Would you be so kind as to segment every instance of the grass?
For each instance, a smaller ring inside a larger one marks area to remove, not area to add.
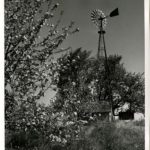
[[[34,150],[144,150],[144,120],[141,121],[118,121],[110,123],[102,122],[98,122],[94,124],[88,125],[90,126],[85,126],[80,134],[79,138],[77,140],[73,140],[64,147],[56,142],[53,146],[49,143],[43,143],[41,142],[40,146],[36,149]],[[9,148],[5,150],[14,150],[16,149],[12,149]],[[29,149],[25,149],[23,150],[27,150]]]
[[[84,138],[88,145],[91,145],[88,147],[92,147],[89,149],[92,150],[92,148],[95,150],[144,150],[144,126],[143,122],[145,121],[139,122],[131,121],[125,122],[127,121],[116,121],[118,122],[108,123],[98,123],[91,127],[91,126],[88,128],[93,130],[89,133],[91,134],[86,134],[86,132],[89,132],[87,128],[85,130],[85,134],[86,136]]]

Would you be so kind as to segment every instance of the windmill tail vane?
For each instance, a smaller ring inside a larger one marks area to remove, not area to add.
[[[112,17],[120,15],[119,14],[119,9],[117,8],[115,9],[111,12],[109,16]]]

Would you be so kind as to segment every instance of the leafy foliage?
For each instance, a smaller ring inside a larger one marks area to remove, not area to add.
[[[46,108],[45,106],[37,105],[37,101],[42,97],[47,89],[51,88],[52,82],[52,78],[56,76],[52,70],[55,69],[56,65],[51,57],[53,53],[61,52],[70,48],[63,49],[59,49],[63,41],[66,40],[67,36],[72,34],[80,30],[74,28],[74,22],[71,22],[68,26],[61,28],[59,26],[63,15],[63,11],[61,11],[58,19],[55,24],[52,24],[53,18],[59,4],[55,3],[51,0],[36,0],[32,1],[28,0],[17,0],[13,1],[7,0],[5,2],[5,112],[6,128],[11,132],[16,134],[16,136],[24,134],[25,137],[29,137],[32,132],[36,133],[36,135],[43,135],[45,140],[52,132],[53,134],[57,125],[55,119],[51,118],[52,114],[52,108]],[[24,142],[28,148],[32,143]],[[49,125],[52,128],[48,128]],[[32,138],[27,140],[30,141]],[[46,34],[43,32],[46,31]],[[37,144],[33,144],[34,146]]]
[[[59,68],[57,71],[58,73],[58,80],[56,83],[58,88],[58,92],[56,97],[55,106],[61,109],[67,109],[64,111],[68,111],[69,114],[69,108],[71,112],[76,111],[82,102],[86,97],[86,93],[83,92],[88,92],[84,89],[87,88],[84,82],[83,83],[84,74],[81,74],[81,72],[85,66],[84,66],[86,62],[88,57],[89,57],[89,53],[85,51],[81,51],[81,49],[78,49],[73,52],[72,52],[68,55],[66,55],[58,60]],[[81,95],[82,93],[82,97]]]
[[[125,76],[124,81],[121,85],[123,90],[122,89],[121,96],[122,94],[122,99],[123,101],[128,103],[129,105],[129,109],[134,112],[140,112],[144,113],[144,81],[143,74],[137,73],[139,74],[133,73],[127,73]]]
[[[71,34],[75,31],[71,31],[73,25],[73,21],[69,26],[69,27],[62,30],[62,33],[58,33],[57,28],[60,22],[60,18],[55,25],[50,24],[51,18],[53,17],[52,13],[53,13],[59,4],[55,4],[54,6],[50,7],[52,2],[50,1],[43,1],[48,5],[45,12],[41,12],[41,9],[43,2],[42,0],[40,1],[6,1],[5,6],[5,66],[5,84],[10,86],[14,95],[15,92],[17,99],[27,99],[27,94],[29,99],[32,97],[33,100],[38,99],[44,92],[44,88],[50,80],[49,78],[51,75],[51,68],[53,67],[49,58],[53,52],[57,50],[58,47],[66,38],[68,34]],[[47,25],[48,31],[46,37],[42,37],[39,39],[40,34],[41,30]],[[41,94],[35,96],[36,89],[42,89],[43,93],[37,92]],[[61,16],[63,14],[61,11]]]
[[[103,59],[102,61],[92,58],[87,57],[88,55],[84,52],[79,49],[59,59],[58,64],[59,64],[58,75],[58,79],[56,83],[58,88],[58,92],[57,94],[55,103],[56,109],[63,109],[63,111],[68,111],[69,113],[75,111],[78,115],[83,111],[83,107],[84,103],[92,101],[108,100],[112,104],[113,115],[117,115],[116,111],[122,108],[126,103],[132,103],[132,111],[140,112],[144,110],[144,80],[142,74],[138,73],[138,74],[134,73],[134,74],[127,72],[124,67],[120,62],[121,60],[121,56],[115,55],[109,56],[108,59],[109,73],[107,73],[103,64]],[[80,56],[83,54],[84,58]]]

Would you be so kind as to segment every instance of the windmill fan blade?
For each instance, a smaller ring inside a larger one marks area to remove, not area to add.
[[[100,16],[97,10],[94,10],[91,14],[91,20],[97,20]]]
[[[116,9],[111,12],[109,16],[112,17],[119,15],[119,11],[117,7]]]
[[[104,14],[101,10],[97,9],[96,9],[92,11],[91,16],[91,21],[98,27],[100,27],[100,22],[101,24],[100,18],[104,18],[102,22],[104,28],[106,25],[106,19]]]
[[[98,19],[100,18],[100,15],[98,10],[93,10],[91,14],[91,21],[94,23],[98,26],[99,22],[100,23]]]

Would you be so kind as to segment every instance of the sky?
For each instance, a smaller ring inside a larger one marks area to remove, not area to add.
[[[113,54],[117,54],[122,56],[122,62],[127,71],[134,72],[140,72],[140,73],[144,72],[144,1],[140,0],[62,0],[58,0],[59,6],[58,11],[64,10],[64,15],[60,26],[67,26],[71,21],[75,21],[76,27],[80,27],[80,32],[70,36],[62,45],[63,48],[68,48],[66,47],[71,46],[74,50],[81,47],[85,50],[92,51],[91,56],[96,56],[98,48],[98,30],[96,26],[92,23],[90,18],[92,10],[99,9],[103,11],[107,15],[113,10],[118,7],[119,9],[119,16],[114,17],[112,18],[108,18],[107,23],[105,38],[107,55]],[[49,103],[49,99],[55,95],[55,92],[51,91],[47,91],[41,101],[45,103]]]
[[[99,9],[103,11],[107,15],[113,10],[118,7],[119,9],[119,16],[114,17],[112,18],[108,18],[107,23],[105,38],[106,46],[106,50],[108,55],[113,54],[117,54],[123,56],[122,62],[127,70],[133,72],[144,72],[144,0],[67,0],[61,1],[63,0],[58,0],[59,4],[60,2],[59,10],[64,10],[64,14],[63,19],[61,25],[68,25],[70,21],[75,20],[76,26],[80,28],[80,32],[75,34],[71,36],[63,43],[62,47],[66,47],[70,46],[74,49],[81,47],[85,50],[92,51],[92,56],[96,56],[98,47],[98,35],[96,26],[92,23],[90,18],[92,10]]]

